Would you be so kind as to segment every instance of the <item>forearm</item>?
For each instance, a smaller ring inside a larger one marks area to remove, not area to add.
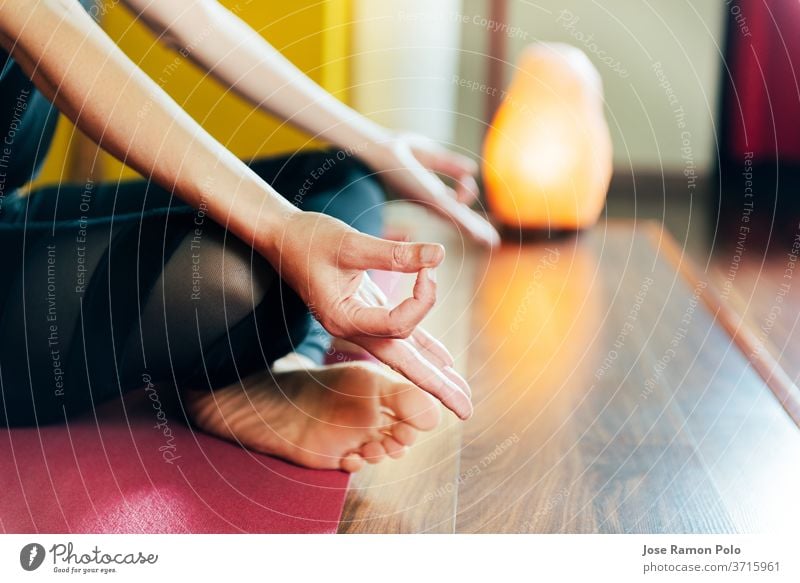
[[[0,4],[0,32],[3,44],[43,93],[86,134],[115,156],[196,207],[203,205],[214,220],[229,227],[235,234],[248,241],[257,235],[256,230],[277,229],[283,215],[297,211],[223,146],[217,142],[124,55],[77,3],[70,0],[46,0],[39,2],[4,0]]]
[[[316,137],[342,148],[358,149],[388,141],[390,136],[386,129],[348,107],[318,85],[284,57],[240,18],[213,0],[186,0],[164,4],[140,0],[126,0],[127,4],[156,32],[164,35],[192,61],[251,103]]]

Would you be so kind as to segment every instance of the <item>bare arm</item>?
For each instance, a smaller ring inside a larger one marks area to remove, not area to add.
[[[167,2],[148,0],[123,0],[126,5],[166,43],[179,50],[189,59],[253,104],[278,117],[291,123],[305,132],[342,148],[352,147],[356,145],[385,143],[391,139],[391,132],[356,112],[335,98],[304,74],[235,14],[214,0],[174,0]]]
[[[468,236],[483,244],[494,245],[499,240],[496,232],[486,221],[467,207],[477,195],[477,185],[473,177],[478,168],[473,161],[418,136],[408,136],[387,130],[342,103],[310,79],[237,16],[214,0],[123,0],[159,36],[225,85],[256,106],[298,127],[313,136],[354,152],[400,194],[425,204],[462,228]],[[448,188],[433,172],[450,176],[456,183],[456,190]]]

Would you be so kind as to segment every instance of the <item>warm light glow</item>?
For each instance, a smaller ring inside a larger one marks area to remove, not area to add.
[[[524,51],[506,97],[493,120],[484,145],[483,172],[489,204],[494,215],[507,226],[527,228],[581,229],[595,223],[604,205],[612,168],[610,135],[603,113],[602,88],[599,75],[583,52],[566,44],[533,44]]]
[[[590,384],[589,374],[595,370],[597,363],[596,349],[592,345],[592,339],[599,327],[604,300],[602,280],[598,280],[598,263],[589,245],[577,238],[539,245],[505,246],[494,252],[481,279],[481,290],[474,304],[475,320],[483,323],[482,336],[487,342],[493,369],[503,370],[506,375],[505,383],[510,391],[527,390],[549,394],[565,385],[584,388]]]

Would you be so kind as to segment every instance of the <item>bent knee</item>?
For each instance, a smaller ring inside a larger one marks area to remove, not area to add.
[[[221,229],[213,229],[209,233],[202,250],[199,254],[204,274],[203,283],[204,291],[210,298],[212,303],[224,308],[231,320],[236,320],[255,309],[263,300],[278,280],[277,274],[268,262],[250,247],[234,236],[226,233]]]
[[[324,190],[309,198],[306,210],[324,213],[341,220],[359,231],[376,236],[382,235],[383,229],[383,214],[386,201],[385,191],[376,176],[367,167],[355,160],[347,159],[342,162],[335,180]]]

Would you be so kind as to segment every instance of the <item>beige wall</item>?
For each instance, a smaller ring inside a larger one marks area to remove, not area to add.
[[[535,0],[509,0],[511,11],[509,23],[517,28],[507,30],[510,61],[528,43],[540,40],[568,42],[584,49],[600,71],[604,82],[607,104],[606,110],[615,145],[615,166],[619,169],[683,171],[694,166],[701,173],[711,168],[715,158],[714,123],[717,110],[723,24],[726,10],[724,0]],[[465,0],[462,30],[463,47],[460,75],[465,80],[485,81],[487,22],[489,0]],[[480,89],[460,88],[456,142],[478,153],[485,126],[483,118],[485,95]],[[675,112],[682,108],[683,116]]]
[[[352,68],[352,104],[358,110],[379,122],[392,128],[420,132],[440,141],[451,142],[454,135],[454,111],[457,101],[457,89],[451,81],[459,70],[461,21],[452,17],[461,13],[461,0],[355,0],[353,13]]]

